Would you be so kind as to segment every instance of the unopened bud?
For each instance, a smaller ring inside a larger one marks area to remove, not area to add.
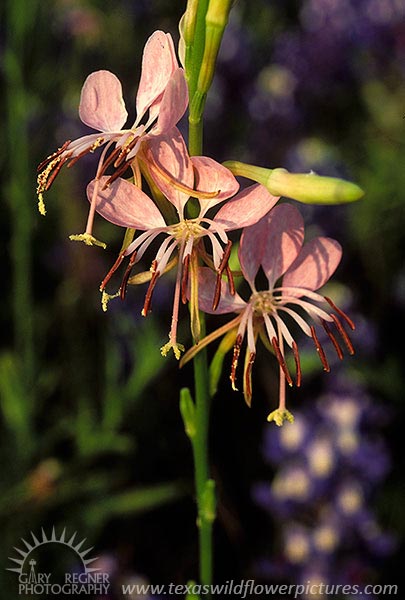
[[[244,176],[264,185],[272,195],[290,198],[306,204],[340,204],[352,202],[361,198],[364,194],[363,190],[357,185],[342,179],[330,177],[320,176],[312,172],[307,174],[299,174],[291,173],[282,168],[268,169],[233,161],[227,161],[224,165],[235,175]]]

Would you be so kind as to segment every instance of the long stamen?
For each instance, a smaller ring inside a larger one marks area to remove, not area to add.
[[[145,298],[144,304],[143,308],[141,312],[142,316],[146,317],[149,312],[151,304],[152,299],[152,295],[158,279],[160,272],[156,270],[157,265],[157,261],[155,259],[152,263],[151,270],[153,273]]]
[[[236,378],[236,371],[238,363],[243,338],[241,334],[238,334],[234,345],[232,362],[231,367],[231,373],[230,377],[232,385],[233,390],[237,391],[236,384],[235,386]]]
[[[322,363],[325,372],[330,372],[330,367],[323,349],[320,343],[315,330],[315,328],[312,324],[311,328],[312,338],[315,344],[316,349]]]
[[[347,348],[350,355],[352,355],[355,353],[353,345],[347,333],[344,329],[338,318],[332,313],[331,312],[331,316]]]
[[[321,322],[324,328],[334,347],[338,357],[341,361],[343,358],[343,353],[341,348],[338,342],[332,332],[328,324],[325,320],[321,319]]]
[[[187,186],[176,179],[166,171],[159,166],[155,161],[153,157],[151,152],[147,152],[147,158],[149,170],[153,171],[166,182],[177,190],[184,193],[196,198],[206,199],[210,199],[214,198],[218,196],[221,190],[217,190],[212,192],[195,190]]]
[[[299,354],[298,347],[295,341],[293,341],[292,346],[293,353],[295,362],[296,372],[296,386],[299,387],[301,386],[302,373]]]
[[[131,256],[121,284],[119,291],[121,300],[124,300],[126,294],[128,282],[132,269],[136,261],[137,254],[135,251]]]
[[[353,330],[355,330],[355,325],[354,323],[347,314],[338,307],[336,305],[330,298],[325,296],[325,299],[336,312],[345,320],[349,327]]]
[[[187,296],[188,280],[189,274],[190,258],[190,254],[187,254],[184,259],[183,264],[182,270],[181,291],[181,295],[182,303],[185,304],[187,303]]]
[[[272,342],[273,347],[279,364],[282,370],[289,385],[292,386],[293,382],[287,366],[283,355],[282,355],[278,341],[276,337],[273,337]]]

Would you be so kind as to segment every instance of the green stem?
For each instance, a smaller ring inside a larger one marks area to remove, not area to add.
[[[203,155],[203,116],[207,94],[214,74],[217,55],[228,18],[231,0],[189,0],[184,22],[184,29],[186,49],[186,72],[188,83],[190,103],[189,108],[189,151],[192,156]],[[188,434],[192,444],[193,451],[198,514],[200,583],[204,585],[212,584],[213,568],[213,523],[215,519],[215,483],[210,477],[208,440],[209,436],[210,398],[208,364],[205,347],[193,358],[195,393],[195,404],[191,408],[192,401],[183,399],[183,410],[185,404],[189,407],[185,414],[182,410],[183,417],[193,415],[191,428]],[[205,336],[205,315],[200,312],[200,338]],[[197,202],[190,201],[188,209],[191,217],[198,211]]]
[[[199,540],[199,578],[201,584],[208,585],[212,584],[213,562],[213,542],[212,535],[214,515],[209,515],[210,511],[206,511],[206,490],[210,487],[209,480],[209,455],[208,444],[210,405],[207,351],[203,350],[193,359],[195,399],[195,435],[192,440],[195,475],[195,484],[197,500]],[[208,0],[200,1],[198,6],[193,47],[193,68],[190,74],[189,91],[192,99],[196,90],[200,65],[204,51],[205,35],[205,16],[208,6]],[[189,149],[190,155],[202,155],[203,127],[202,113],[198,114],[198,119],[194,120],[192,112],[190,109],[189,122]],[[201,336],[205,336],[205,315],[200,311]]]

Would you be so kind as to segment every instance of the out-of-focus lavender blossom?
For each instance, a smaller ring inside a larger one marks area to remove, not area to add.
[[[385,412],[369,398],[361,387],[346,379],[333,378],[331,387],[317,401],[300,411],[295,410],[295,423],[276,430],[267,430],[263,446],[264,459],[276,468],[272,481],[259,483],[253,490],[254,500],[273,516],[276,524],[281,552],[273,563],[263,560],[257,565],[263,577],[292,578],[295,583],[317,583],[368,584],[374,567],[381,559],[390,555],[395,547],[395,537],[381,528],[372,510],[373,497],[378,483],[382,481],[390,469],[390,459],[380,428],[385,421]]]

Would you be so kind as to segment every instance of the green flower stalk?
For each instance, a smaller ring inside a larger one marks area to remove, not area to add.
[[[210,0],[208,6],[204,0],[197,7],[195,2],[189,2],[180,29],[182,36],[182,41],[181,45],[184,49],[184,60],[190,96],[189,119],[189,139],[190,153],[194,154],[193,149],[202,145],[202,120],[207,94],[211,86],[215,70],[217,58],[223,35],[228,22],[229,14],[232,4],[232,0]],[[194,42],[191,41],[190,36],[194,30],[195,35]],[[204,40],[200,32],[204,30]],[[207,6],[206,12],[204,13],[205,6]],[[202,22],[204,18],[204,28]]]
[[[364,195],[364,191],[357,185],[342,179],[332,177],[320,176],[312,172],[305,174],[290,173],[284,168],[269,169],[234,161],[227,161],[223,164],[235,175],[246,177],[264,185],[272,195],[290,198],[306,204],[325,204],[329,205],[349,203],[358,200]]]

